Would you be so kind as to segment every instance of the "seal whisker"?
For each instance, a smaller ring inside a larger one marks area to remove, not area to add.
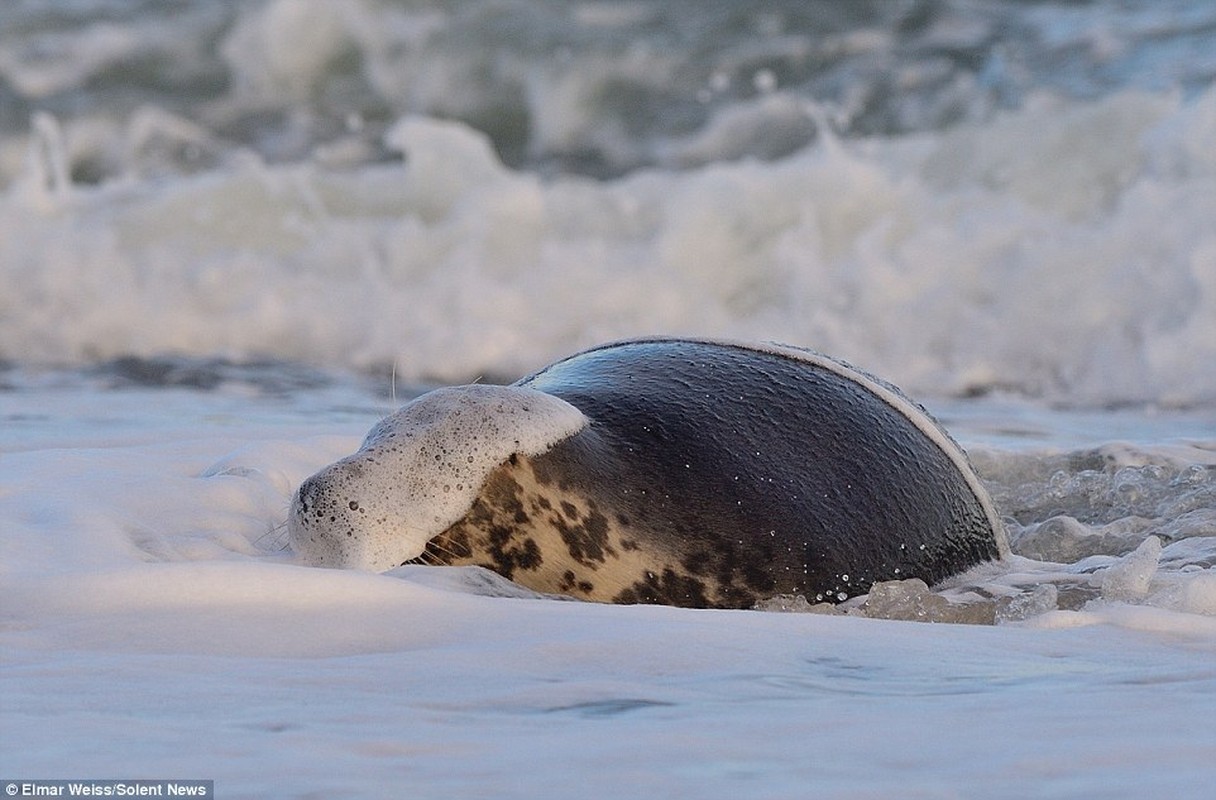
[[[251,542],[253,546],[266,552],[285,552],[291,547],[287,535],[288,521],[285,517],[282,521],[269,527],[266,531]]]
[[[428,541],[422,553],[416,557],[402,563],[406,564],[420,564],[430,566],[444,566],[459,558],[459,554],[439,542],[437,537]]]
[[[415,557],[402,562],[402,566],[412,565],[433,566],[444,566],[443,562],[437,558],[435,554],[429,550],[424,550],[422,553]]]
[[[460,554],[451,548],[442,543],[438,537],[429,541],[427,547],[429,551],[437,555],[442,555],[454,559],[460,558]]]

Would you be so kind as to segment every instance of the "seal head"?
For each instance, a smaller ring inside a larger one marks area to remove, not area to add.
[[[557,397],[526,387],[472,385],[435,390],[415,399],[373,427],[356,453],[327,467],[303,482],[293,498],[288,524],[291,546],[305,560],[313,565],[384,571],[422,554],[427,542],[466,514],[489,474],[513,454],[537,455],[583,428],[588,421],[577,409]]]

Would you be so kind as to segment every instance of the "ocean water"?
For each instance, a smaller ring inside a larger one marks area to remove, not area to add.
[[[1203,2],[568,2],[77,1],[4,3],[0,21],[0,778],[214,778],[218,797],[662,796],[679,797],[1209,797],[1216,773],[1216,6]],[[643,333],[784,341],[841,356],[899,385],[936,415],[968,451],[1005,521],[1015,556],[934,588],[888,584],[827,614],[789,597],[747,612],[604,606],[540,598],[480,570],[406,567],[381,575],[303,568],[283,543],[287,500],[302,478],[354,449],[374,421],[429,386],[510,380],[588,345]]]

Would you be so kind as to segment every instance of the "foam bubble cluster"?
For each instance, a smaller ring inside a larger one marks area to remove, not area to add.
[[[980,470],[988,479],[995,503],[1003,509],[1015,554],[1041,560],[1067,564],[1095,556],[1119,556],[1135,550],[1147,537],[1156,536],[1165,544],[1198,537],[1211,537],[1216,530],[1216,464],[1194,462],[1211,460],[1207,446],[1181,449],[1176,458],[1162,452],[1151,454],[1129,445],[1116,443],[1097,448],[1054,454],[1004,455],[1001,464],[987,463]]]
[[[468,511],[489,474],[513,455],[538,455],[582,429],[587,422],[582,413],[565,401],[536,390],[505,386],[475,385],[440,389],[417,398],[373,427],[358,452],[325,468],[302,483],[293,500],[289,523],[292,546],[310,564],[383,571],[421,554],[428,540],[459,520]]]

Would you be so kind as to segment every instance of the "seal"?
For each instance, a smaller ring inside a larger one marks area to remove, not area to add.
[[[874,582],[918,577],[931,584],[1009,552],[1002,525],[966,454],[926,411],[889,384],[828,355],[786,346],[696,339],[652,338],[616,342],[575,354],[507,386],[474,385],[441,389],[418,397],[374,426],[358,451],[306,479],[293,496],[288,525],[292,546],[307,564],[384,571],[405,563],[483,566],[533,590],[595,601],[744,609],[775,595],[792,594],[835,603],[866,592]]]

